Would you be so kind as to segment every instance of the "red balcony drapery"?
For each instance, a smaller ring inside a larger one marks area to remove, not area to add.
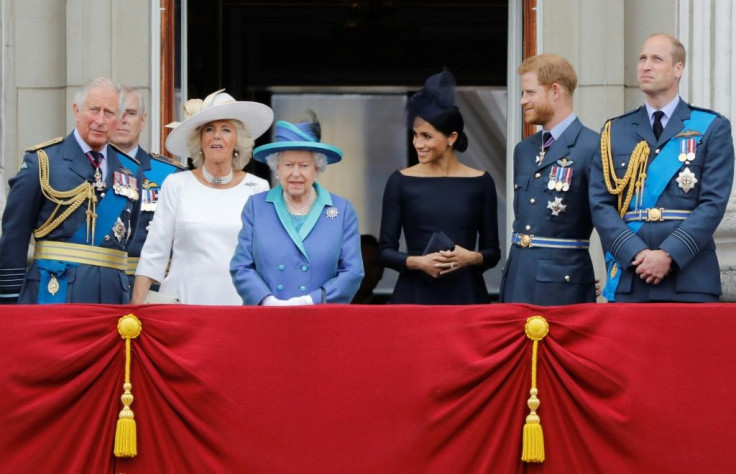
[[[497,304],[460,307],[326,305],[311,307],[256,308],[240,307],[70,305],[1,307],[0,360],[3,407],[0,416],[0,473],[76,472],[115,473],[218,472],[259,473],[409,473],[732,472],[736,354],[730,328],[736,312],[730,304],[678,305],[593,304],[545,308],[522,305]],[[532,343],[524,334],[524,322],[532,315],[542,315],[550,325],[549,335],[539,343],[538,384],[547,460],[539,465],[521,462],[521,433],[528,410]],[[115,459],[113,442],[124,378],[124,343],[117,332],[117,319],[131,312],[142,321],[143,332],[132,344],[132,406],[137,424],[138,457]]]

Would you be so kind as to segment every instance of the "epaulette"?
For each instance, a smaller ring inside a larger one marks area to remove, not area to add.
[[[626,117],[635,113],[638,113],[643,106],[641,106],[636,108],[621,115],[612,118],[606,121],[614,121],[621,118]]]
[[[718,116],[722,116],[719,112],[709,109],[688,104],[688,105],[692,110],[696,110],[712,114]]]
[[[55,138],[47,141],[33,146],[26,149],[26,152],[34,152],[40,149],[62,142],[64,139],[64,137],[57,137]]]
[[[175,167],[181,170],[186,170],[188,168],[176,160],[167,156],[156,153],[150,153],[150,156],[154,159],[158,161]]]
[[[140,162],[135,158],[129,155],[113,144],[108,142],[109,145],[120,154],[124,155],[127,158],[131,160],[140,166]]]

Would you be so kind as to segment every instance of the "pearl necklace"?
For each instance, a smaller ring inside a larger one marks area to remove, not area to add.
[[[213,185],[225,185],[231,182],[234,176],[232,168],[229,173],[225,176],[220,177],[209,174],[203,165],[201,169],[203,177],[207,182]]]
[[[288,195],[284,190],[283,197],[287,207],[288,212],[293,215],[298,216],[303,216],[308,214],[316,198],[316,193],[313,188],[310,191],[310,195],[305,205],[300,208],[295,208],[292,204]]]

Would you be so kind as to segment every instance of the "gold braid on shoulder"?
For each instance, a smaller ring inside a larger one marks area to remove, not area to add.
[[[60,191],[51,187],[49,180],[49,158],[44,150],[38,150],[39,177],[42,193],[46,199],[58,205],[46,221],[38,228],[34,230],[34,237],[38,239],[47,235],[59,226],[70,215],[86,201],[88,202],[86,214],[87,234],[87,241],[89,241],[90,229],[92,230],[92,242],[94,242],[94,230],[96,222],[96,205],[97,199],[92,184],[86,181],[69,191]],[[68,206],[64,211],[59,214],[61,206]]]
[[[611,155],[611,139],[610,135],[611,119],[605,123],[600,142],[603,173],[606,186],[609,193],[618,196],[618,210],[622,218],[629,207],[635,190],[639,201],[643,196],[643,190],[646,177],[646,170],[650,149],[646,141],[640,141],[634,149],[630,157],[626,171],[622,179],[618,179],[615,169],[615,164]]]

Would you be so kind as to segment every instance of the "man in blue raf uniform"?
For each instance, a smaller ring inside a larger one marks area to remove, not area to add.
[[[121,87],[109,78],[98,78],[89,82],[76,93],[73,106],[76,128],[65,138],[58,138],[29,149],[16,176],[9,181],[10,189],[2,222],[2,236],[0,240],[0,294],[4,302],[37,303],[128,303],[130,294],[125,270],[127,255],[125,250],[134,230],[139,212],[139,194],[138,163],[107,144],[108,138],[117,125],[121,109]],[[31,236],[35,238],[34,261],[26,271],[26,257]]]
[[[594,160],[590,190],[593,220],[607,254],[607,280],[604,295],[609,301],[628,302],[668,301],[691,302],[715,302],[721,293],[720,272],[713,235],[724,214],[731,190],[734,170],[734,151],[729,121],[715,112],[691,106],[679,97],[678,88],[685,64],[685,49],[677,39],[668,35],[658,34],[649,37],[640,51],[637,72],[639,85],[645,96],[644,106],[605,123],[601,137],[600,152]]]
[[[514,153],[514,219],[511,249],[504,270],[500,295],[501,302],[520,302],[541,305],[559,305],[596,301],[594,270],[588,248],[593,227],[588,202],[588,183],[590,166],[599,141],[597,133],[583,126],[573,111],[573,93],[577,84],[575,71],[568,61],[558,55],[542,54],[527,59],[520,66],[522,94],[521,103],[526,123],[541,125],[543,129],[517,144]]]
[[[167,175],[186,168],[169,158],[147,153],[139,144],[140,135],[144,127],[147,116],[143,94],[136,88],[124,87],[123,91],[125,104],[122,118],[109,141],[128,155],[134,157],[139,161],[143,179],[141,186],[141,212],[136,229],[127,250],[128,255],[126,273],[129,277],[130,287],[134,286],[135,272],[142,248],[148,234],[148,228],[153,217],[156,207],[161,186]]]

